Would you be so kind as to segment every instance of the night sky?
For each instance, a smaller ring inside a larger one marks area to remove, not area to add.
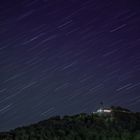
[[[68,115],[77,114],[81,112],[85,112],[89,113],[94,111],[100,106],[100,102],[103,101],[105,106],[117,105],[131,109],[133,111],[140,111],[140,2],[137,0],[86,0],[16,0],[0,0],[0,131],[8,130],[20,126],[26,125],[40,121],[52,116],[61,115]]]

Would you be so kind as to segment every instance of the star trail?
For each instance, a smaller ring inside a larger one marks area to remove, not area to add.
[[[104,0],[23,0],[19,1],[15,0],[1,0],[0,3],[0,131],[12,129],[16,127],[34,123],[52,116],[59,115],[66,115],[77,114],[81,112],[85,112],[89,113],[95,111],[98,107],[102,100],[106,106],[117,105],[125,107],[135,111],[140,111],[140,38],[140,2],[128,0],[118,0],[116,1]]]

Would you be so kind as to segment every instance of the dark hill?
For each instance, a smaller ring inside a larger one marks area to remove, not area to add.
[[[101,114],[86,114],[84,113],[72,116],[65,116],[62,118],[58,116],[50,118],[50,119],[42,121],[36,124],[25,127],[21,127],[16,129],[9,132],[0,133],[0,140],[140,140],[140,113],[135,113],[128,111],[130,110],[119,108],[121,107],[112,107],[112,113],[107,115]]]

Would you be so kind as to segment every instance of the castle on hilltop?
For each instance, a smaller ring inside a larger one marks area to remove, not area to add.
[[[96,114],[110,115],[112,113],[112,109],[108,107],[104,107],[103,102],[100,103],[101,107],[99,109],[98,108],[96,112],[92,112]]]
[[[107,108],[100,108],[95,112],[100,113],[111,113],[113,111],[111,109],[106,107]]]

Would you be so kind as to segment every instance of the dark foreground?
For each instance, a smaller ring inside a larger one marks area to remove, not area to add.
[[[47,120],[42,121],[36,124],[25,127],[21,127],[14,130],[12,130],[8,132],[0,133],[0,140],[140,140],[140,113],[135,113],[125,110],[124,112],[123,109],[118,107],[114,107],[112,113],[107,115],[105,114],[100,115],[98,114],[84,114],[84,113],[73,116],[65,116],[62,118],[58,117],[60,116],[53,117]]]

